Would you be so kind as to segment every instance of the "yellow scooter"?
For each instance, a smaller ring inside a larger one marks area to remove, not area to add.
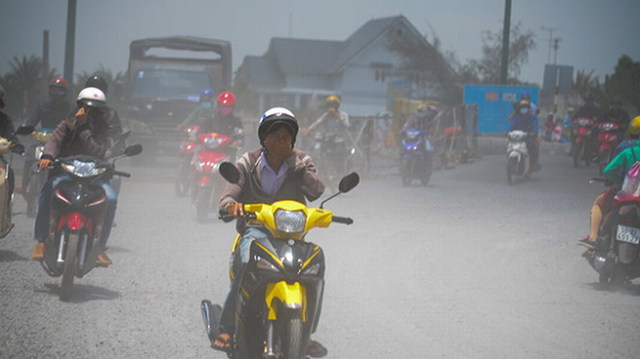
[[[269,238],[255,239],[251,245],[249,262],[240,283],[240,290],[236,298],[235,337],[233,348],[228,354],[230,358],[275,358],[304,359],[309,338],[317,324],[323,296],[325,264],[323,251],[318,245],[306,241],[306,235],[312,228],[327,227],[333,222],[353,224],[352,218],[335,216],[331,211],[322,208],[323,204],[339,194],[348,192],[358,184],[359,176],[354,172],[344,177],[339,184],[339,192],[323,202],[319,208],[310,208],[296,201],[279,201],[272,204],[244,204],[246,226],[259,227],[270,234]],[[201,306],[203,318],[209,339],[213,340],[218,333],[221,307],[203,299]],[[228,182],[237,183],[239,176],[237,168],[229,162],[220,165],[220,173]],[[238,234],[232,250],[236,256],[240,236]],[[232,280],[236,274],[232,267],[229,272]]]

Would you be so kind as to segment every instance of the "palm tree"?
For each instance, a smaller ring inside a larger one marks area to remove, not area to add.
[[[40,99],[44,96],[47,84],[50,79],[57,76],[55,67],[51,69],[47,78],[43,80],[42,71],[43,62],[41,58],[35,55],[27,56],[23,54],[22,59],[16,56],[9,62],[10,70],[1,80],[7,94],[7,107],[22,118],[26,117],[29,111],[35,107]]]
[[[573,91],[579,95],[580,97],[585,98],[588,94],[596,92],[599,88],[599,83],[598,78],[593,76],[594,71],[592,69],[588,74],[583,70],[577,70],[576,77],[573,86]]]

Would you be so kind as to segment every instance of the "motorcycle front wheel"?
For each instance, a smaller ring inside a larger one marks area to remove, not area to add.
[[[180,161],[182,162],[178,166],[178,170],[176,174],[175,187],[175,191],[177,196],[182,197],[186,195],[189,189],[189,185],[190,181],[189,176],[189,164],[184,161]]]
[[[516,172],[518,168],[518,162],[517,158],[513,157],[509,158],[508,157],[508,161],[506,169],[507,175],[507,180],[509,185],[513,185],[515,182]]]
[[[27,205],[26,214],[28,218],[34,218],[37,211],[37,207],[39,194],[42,186],[41,175],[40,173],[32,173],[28,183],[28,186],[26,190]]]
[[[297,311],[292,313],[280,322],[278,326],[280,329],[280,337],[281,351],[284,358],[291,359],[300,359],[304,358],[306,344],[304,338],[304,324],[300,317],[300,313]]]
[[[573,161],[574,167],[578,167],[579,165],[580,160],[584,158],[584,149],[585,147],[584,142],[579,142],[581,143],[576,143],[574,146],[573,157]]]
[[[609,150],[604,150],[604,151],[600,153],[599,160],[599,173],[602,174],[604,169],[610,161],[611,159],[611,151]]]
[[[197,221],[201,223],[205,223],[208,219],[211,205],[210,205],[213,192],[213,187],[204,187],[199,189],[196,198],[196,217]]]
[[[424,166],[421,178],[420,179],[421,183],[423,186],[427,186],[430,181],[430,180],[432,173],[432,162],[431,158],[427,157],[424,164],[422,165]]]
[[[77,233],[69,233],[65,231],[60,241],[61,245],[66,242],[66,248],[64,262],[64,267],[60,291],[60,300],[64,301],[68,300],[71,294],[76,270],[77,251],[79,242],[79,237]]]
[[[401,174],[402,185],[404,186],[408,186],[411,184],[412,178],[412,172],[413,170],[411,161],[412,160],[406,159],[402,161]]]

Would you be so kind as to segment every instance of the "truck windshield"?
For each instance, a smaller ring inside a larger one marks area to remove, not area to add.
[[[193,71],[162,69],[160,70],[154,69],[139,70],[134,79],[133,88],[133,96],[137,98],[152,98],[179,99],[197,102],[201,91],[205,89],[213,89],[213,85],[210,81],[210,77],[208,73],[200,71]]]

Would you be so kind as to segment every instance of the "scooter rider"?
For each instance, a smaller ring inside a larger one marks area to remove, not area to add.
[[[38,106],[25,123],[25,125],[36,127],[39,125],[43,128],[54,129],[59,123],[70,115],[73,109],[67,97],[68,93],[68,85],[66,80],[61,77],[56,77],[51,80],[49,84],[49,97],[42,103]],[[22,189],[26,188],[32,173],[32,167],[37,160],[35,158],[35,149],[38,145],[34,143],[27,148],[23,169],[22,184]]]
[[[350,125],[349,115],[345,112],[339,110],[341,103],[339,96],[331,95],[325,99],[325,105],[326,111],[314,122],[307,128],[303,130],[304,137],[308,136],[317,129],[321,130],[324,137],[333,137],[333,145],[336,153],[337,153],[336,158],[345,159],[347,149],[344,136],[342,134],[346,132],[349,129]],[[340,161],[338,164],[338,171],[342,173],[344,161]]]
[[[434,105],[420,104],[416,111],[402,127],[401,132],[411,129],[417,129],[422,131],[428,133],[429,128],[438,114],[438,110]]]
[[[318,177],[315,166],[310,157],[302,151],[293,149],[298,131],[298,124],[292,112],[285,108],[276,107],[268,110],[262,115],[258,127],[258,135],[261,148],[244,154],[236,164],[241,174],[238,184],[229,184],[223,193],[220,202],[220,212],[230,214],[238,218],[238,230],[242,233],[240,243],[233,259],[233,267],[236,274],[226,300],[221,318],[221,331],[212,344],[213,349],[228,351],[231,347],[232,336],[235,330],[233,316],[235,309],[235,300],[241,278],[249,259],[250,244],[253,240],[266,237],[268,233],[257,228],[245,227],[243,217],[243,203],[271,203],[281,200],[293,200],[306,203],[306,199],[312,201],[318,199],[324,191],[324,185]],[[327,354],[326,348],[316,341],[310,341],[306,353],[313,357],[321,357]]]
[[[610,121],[619,125],[618,135],[619,135],[621,139],[624,135],[630,122],[631,118],[628,112],[622,108],[622,102],[619,98],[615,97],[610,100],[609,107],[602,115],[602,119],[600,119],[600,123]]]
[[[537,116],[532,113],[529,101],[525,100],[521,100],[516,107],[518,111],[511,121],[511,126],[509,131],[520,130],[528,133],[528,137],[526,141],[527,148],[529,152],[531,164],[531,171],[534,172],[540,170],[539,159],[539,144],[538,140],[539,126],[539,122]]]
[[[205,118],[199,123],[200,127],[199,133],[204,133],[215,132],[233,138],[232,147],[228,147],[225,151],[231,158],[235,159],[236,155],[236,148],[241,147],[244,143],[244,135],[243,126],[240,118],[234,115],[235,103],[235,95],[229,91],[223,91],[217,98],[217,104],[214,112],[212,116]]]
[[[121,137],[123,133],[123,127],[117,111],[107,105],[105,105],[101,107],[100,106],[98,114],[103,117],[102,121],[109,123],[109,137],[115,141],[116,147],[112,147],[111,151],[118,154],[124,150],[125,144]],[[85,83],[85,88],[92,87],[97,88],[103,92],[106,97],[108,94],[108,85],[105,79],[97,74],[90,76]]]
[[[603,170],[603,175],[614,184],[614,186],[596,197],[592,206],[590,220],[590,231],[589,235],[580,240],[579,243],[586,246],[591,249],[594,248],[600,226],[604,217],[615,200],[616,195],[627,171],[635,162],[634,157],[640,161],[640,142],[636,140],[640,139],[640,116],[636,116],[630,123],[628,131],[630,139],[636,142],[629,142],[623,150],[615,157],[611,161]]]
[[[13,137],[15,132],[13,124],[11,119],[9,115],[5,113],[2,109],[5,107],[4,98],[5,93],[4,89],[0,84],[0,136],[12,142],[13,146],[24,147],[19,143],[18,139]],[[8,175],[9,196],[8,197],[11,201],[11,194],[13,193],[15,182],[13,171],[10,168]],[[23,147],[19,150],[22,151]]]
[[[110,157],[109,151],[110,141],[108,136],[110,124],[106,122],[101,112],[106,103],[106,98],[103,92],[96,88],[89,87],[81,90],[77,98],[77,110],[75,114],[61,122],[55,129],[45,146],[39,164],[40,170],[46,170],[55,158],[84,154],[100,158]],[[34,232],[34,239],[38,242],[32,252],[32,260],[44,260],[45,242],[49,228],[50,204],[54,188],[61,182],[69,178],[58,173],[50,173],[49,179],[44,184],[40,194]],[[105,216],[100,238],[100,245],[104,248],[110,232],[116,206],[117,194],[108,183],[104,182],[101,185],[105,193],[107,203]],[[112,263],[103,250],[98,256],[98,265],[107,266]]]
[[[186,118],[178,127],[180,129],[202,121],[203,120],[212,117],[214,113],[213,98],[214,97],[212,89],[205,89],[200,92],[199,98],[199,102],[198,106],[193,109]]]

